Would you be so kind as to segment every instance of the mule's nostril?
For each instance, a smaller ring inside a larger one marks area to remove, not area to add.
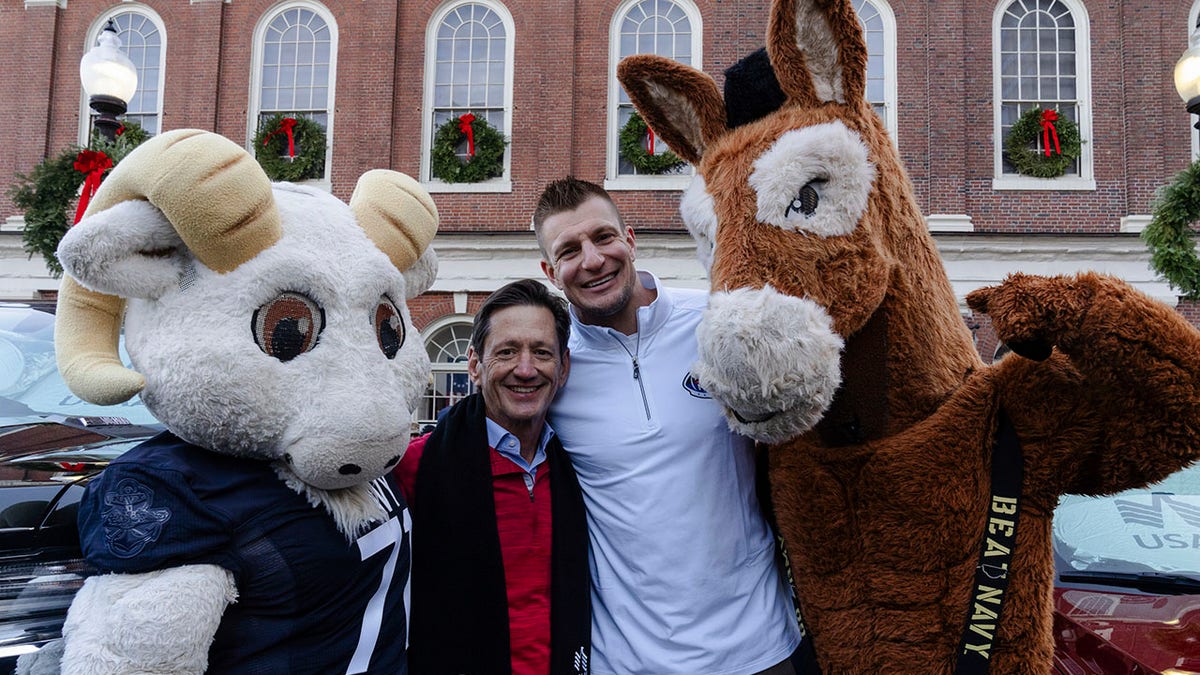
[[[398,455],[392,458],[385,464],[385,468],[389,468],[391,467],[400,461],[401,457],[402,456]]]
[[[293,464],[293,459],[290,453],[285,453],[283,457],[286,463],[290,465]]]
[[[352,464],[345,464],[338,468],[339,474],[346,475],[355,475],[361,472],[362,470],[358,465]]]

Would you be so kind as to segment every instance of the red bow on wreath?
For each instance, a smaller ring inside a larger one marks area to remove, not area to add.
[[[277,134],[282,132],[285,133],[288,141],[288,157],[295,158],[294,139],[293,130],[297,123],[295,119],[289,117],[282,119],[278,128],[267,135],[263,141],[264,147]]]
[[[102,151],[83,150],[78,154],[73,166],[76,170],[86,175],[86,177],[73,223],[78,223],[86,210],[89,203],[100,185],[103,173],[113,166],[112,160]]]
[[[648,155],[655,155],[655,135],[652,129],[647,126],[647,144],[646,149]]]
[[[1053,123],[1059,120],[1058,113],[1054,110],[1047,109],[1042,111],[1041,122],[1043,133],[1043,143],[1045,156],[1049,157],[1051,154],[1050,145],[1052,137],[1053,141],[1054,151],[1060,155],[1062,154],[1060,149],[1058,136]]]
[[[459,117],[459,130],[466,135],[468,143],[468,157],[474,157],[475,153],[475,147],[473,135],[473,129],[472,124],[476,119],[474,115],[469,112]]]

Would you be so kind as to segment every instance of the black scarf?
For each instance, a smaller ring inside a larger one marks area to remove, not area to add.
[[[451,408],[427,441],[417,472],[413,510],[413,560],[410,638],[410,671],[415,675],[445,673],[475,675],[503,675],[511,673],[508,606],[496,516],[484,407],[481,395],[473,394]],[[581,491],[573,469],[556,436],[547,446],[553,527],[551,553],[551,675],[586,673],[590,654],[590,587],[585,513]]]

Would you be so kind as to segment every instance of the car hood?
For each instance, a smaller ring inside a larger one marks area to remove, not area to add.
[[[1059,588],[1054,590],[1055,628],[1059,641],[1060,672],[1097,674],[1123,672],[1142,672],[1149,667],[1155,673],[1200,674],[1200,595],[1161,595],[1086,588]],[[1064,667],[1062,661],[1070,663],[1070,667]]]

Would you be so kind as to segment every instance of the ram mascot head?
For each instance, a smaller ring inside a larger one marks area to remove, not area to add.
[[[273,184],[247,151],[219,135],[191,129],[162,134],[137,148],[108,177],[82,219],[62,240],[58,253],[66,274],[59,297],[56,337],[60,369],[69,387],[81,398],[99,404],[116,404],[140,393],[149,410],[178,437],[214,452],[271,462],[287,484],[328,508],[348,537],[374,516],[364,485],[392,469],[407,445],[411,415],[429,379],[428,356],[410,320],[405,301],[429,288],[437,265],[430,244],[439,220],[434,202],[415,180],[397,172],[377,170],[362,175],[348,206],[321,189],[284,183]],[[123,325],[132,370],[117,358],[117,339]]]

